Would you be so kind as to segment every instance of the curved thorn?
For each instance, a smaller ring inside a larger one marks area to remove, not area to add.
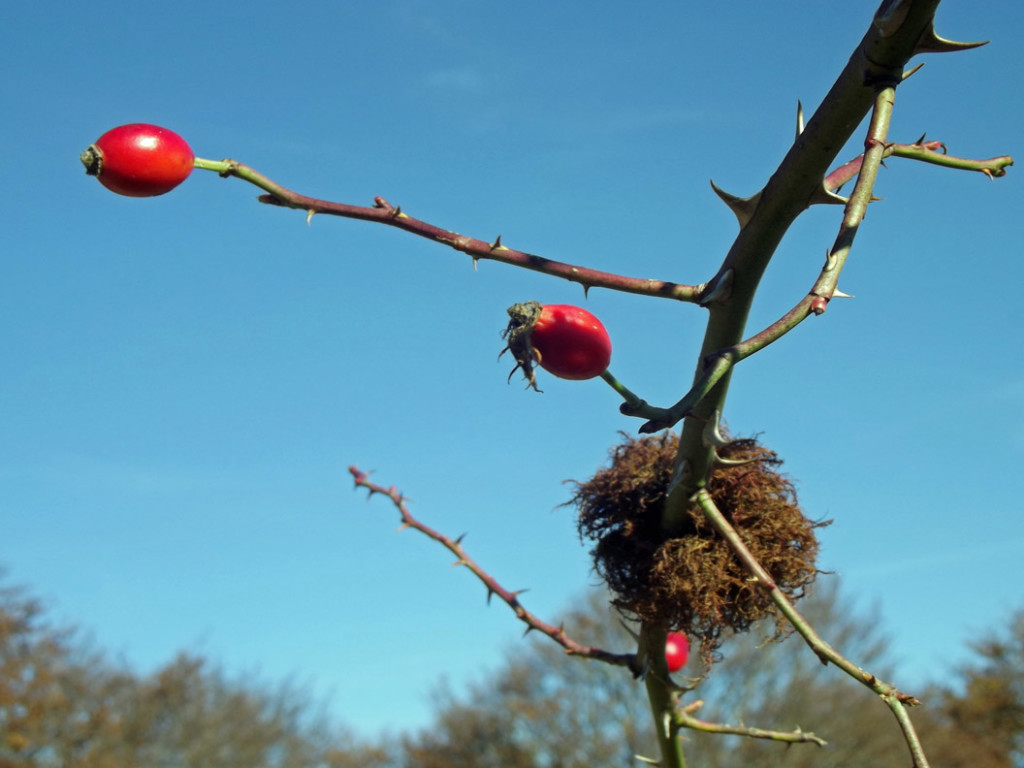
[[[748,198],[742,198],[728,193],[721,189],[711,179],[710,183],[715,193],[732,210],[742,228],[749,221],[757,207],[761,195],[760,191]]]
[[[723,447],[731,441],[723,435],[720,430],[720,422],[721,414],[720,410],[715,409],[706,423],[702,432],[702,442],[705,447]]]
[[[759,461],[759,457],[748,458],[744,459],[726,459],[720,456],[716,450],[713,457],[714,462],[723,466],[741,466]]]
[[[822,184],[817,187],[808,202],[809,205],[822,204],[846,205],[848,201],[848,197],[843,197],[828,189]]]
[[[312,209],[308,209],[308,211],[306,219],[307,226],[310,226],[312,218],[316,211],[315,210],[311,208]]]
[[[728,298],[731,293],[732,284],[735,272],[731,267],[715,281],[710,292],[705,296],[701,298],[699,302],[701,306],[706,306],[715,301]]]
[[[921,35],[914,48],[914,54],[927,53],[941,53],[963,51],[986,45],[989,41],[967,42],[959,42],[946,39],[937,35],[934,29],[934,23],[930,22]]]

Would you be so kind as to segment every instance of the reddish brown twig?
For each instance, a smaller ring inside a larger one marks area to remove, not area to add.
[[[636,673],[636,654],[616,654],[594,647],[582,645],[568,637],[562,626],[557,627],[541,620],[524,608],[517,597],[525,590],[513,591],[507,590],[477,564],[465,551],[461,544],[463,536],[453,539],[423,524],[409,513],[405,497],[393,486],[386,488],[369,480],[369,475],[354,466],[350,466],[349,471],[353,477],[356,486],[367,489],[370,495],[379,494],[389,498],[401,515],[403,528],[413,528],[441,544],[458,558],[452,565],[467,567],[487,588],[488,603],[492,595],[496,595],[512,609],[518,619],[527,625],[527,633],[534,630],[541,632],[562,646],[567,654],[584,657],[619,666],[625,666]]]
[[[224,177],[235,176],[268,192],[258,198],[261,203],[307,211],[307,220],[317,213],[374,222],[392,226],[466,253],[476,262],[480,260],[492,260],[544,273],[578,283],[587,291],[593,287],[696,303],[707,289],[705,284],[691,285],[651,279],[630,277],[557,261],[507,247],[499,236],[492,242],[468,237],[409,216],[400,206],[394,206],[382,197],[375,197],[373,207],[353,205],[318,199],[297,193],[275,182],[248,166],[230,159],[218,161],[195,158],[195,168],[217,172]]]

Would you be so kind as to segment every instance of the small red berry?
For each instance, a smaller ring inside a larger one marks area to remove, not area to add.
[[[180,184],[190,175],[194,166],[194,154],[183,138],[170,130],[149,124],[136,123],[119,126],[106,132],[79,156],[88,174],[96,176],[105,187],[118,194],[135,197],[146,197],[164,194]]]
[[[688,660],[689,652],[689,642],[685,634],[678,632],[671,632],[667,635],[665,652],[668,669],[671,674],[681,670]]]
[[[533,367],[537,365],[559,378],[574,380],[583,380],[593,378],[603,373],[609,365],[612,349],[610,337],[602,323],[591,312],[572,305],[543,305],[532,301],[514,305],[507,310],[511,319],[504,333],[508,346],[530,383],[535,387]]]

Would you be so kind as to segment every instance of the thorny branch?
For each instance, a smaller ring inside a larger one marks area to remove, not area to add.
[[[504,588],[466,553],[461,544],[462,536],[453,539],[423,524],[409,512],[404,495],[393,486],[385,487],[369,480],[369,474],[360,470],[354,465],[348,468],[356,486],[367,489],[371,497],[376,494],[386,496],[401,514],[402,528],[412,528],[441,544],[458,558],[452,565],[467,567],[487,588],[489,602],[492,595],[498,595],[515,613],[518,619],[527,625],[527,632],[535,630],[545,634],[563,647],[567,654],[596,660],[630,669],[635,675],[644,671],[637,669],[635,654],[614,654],[601,649],[580,644],[571,639],[561,627],[556,627],[539,619],[524,608],[518,600],[519,591],[513,592]],[[799,730],[783,731],[711,722],[693,717],[692,713],[703,705],[703,701],[696,701],[684,706],[676,706],[669,725],[674,730],[681,728],[791,743],[815,743],[823,747],[827,742],[812,733]],[[672,684],[674,699],[684,690]]]
[[[850,676],[876,693],[895,714],[917,768],[927,768],[928,763],[919,739],[906,711],[906,706],[914,706],[920,703],[915,697],[901,692],[894,686],[886,682],[847,659],[820,637],[781,590],[777,588],[771,576],[751,553],[739,534],[718,508],[709,492],[702,488],[695,494],[695,499],[709,521],[730,544],[737,556],[751,573],[759,587],[764,591],[824,664],[831,662]]]
[[[813,314],[822,314],[837,292],[838,279],[869,201],[879,165],[885,157],[894,156],[1000,177],[1013,160],[1006,156],[974,161],[950,156],[940,142],[920,140],[910,145],[888,144],[886,137],[895,86],[909,75],[903,68],[914,54],[963,50],[978,44],[947,41],[934,34],[934,13],[939,0],[885,0],[874,16],[870,29],[805,129],[800,114],[797,140],[762,191],[743,200],[714,188],[739,219],[740,231],[717,273],[709,282],[691,285],[627,277],[563,263],[506,247],[499,236],[492,242],[470,238],[413,218],[378,196],[372,208],[335,203],[296,194],[236,161],[195,160],[195,166],[242,179],[265,190],[260,202],[308,211],[307,222],[317,212],[387,224],[466,253],[475,261],[487,258],[580,283],[585,291],[597,287],[699,304],[710,313],[693,383],[684,397],[670,408],[654,408],[611,379],[624,399],[623,413],[648,419],[641,431],[657,431],[686,420],[681,434],[676,473],[665,508],[663,526],[670,533],[689,505],[696,501],[782,612],[824,662],[832,662],[878,694],[895,713],[917,768],[929,765],[906,710],[917,701],[848,661],[816,635],[773,582],[718,510],[704,487],[714,456],[714,447],[704,444],[702,432],[712,415],[722,413],[734,365],[779,339]],[[536,618],[520,605],[517,594],[504,589],[466,554],[459,540],[446,537],[412,518],[399,491],[371,483],[365,473],[351,467],[356,485],[389,497],[402,516],[403,527],[413,527],[448,548],[488,589],[488,598],[496,593],[528,627],[548,635],[571,653],[644,672],[664,766],[685,765],[677,732],[680,727],[727,729],[692,718],[690,709],[678,710],[676,693],[664,672],[664,626],[646,623],[641,629],[637,655],[610,653],[576,644],[561,630]],[[842,225],[821,271],[809,292],[775,323],[744,338],[747,315],[763,273],[788,227],[807,207],[817,204],[843,204],[845,209]],[[826,175],[828,167],[874,102],[874,109],[864,154]],[[849,199],[840,198],[836,191],[856,176],[857,180]],[[821,741],[797,730],[798,740]]]
[[[986,160],[972,160],[948,156],[941,141],[925,141],[923,136],[913,144],[886,143],[888,115],[882,125],[877,109],[867,141],[868,150],[826,176],[819,194],[811,202],[843,204],[846,209],[839,233],[814,284],[801,300],[774,323],[736,344],[718,349],[704,357],[704,369],[691,388],[676,404],[667,408],[655,407],[636,397],[626,397],[620,411],[625,415],[647,419],[639,429],[640,433],[654,433],[673,426],[688,415],[734,365],[758,352],[791,331],[810,316],[823,314],[832,298],[849,296],[837,288],[838,279],[850,251],[855,234],[869,202],[874,200],[872,193],[879,166],[886,157],[892,156],[918,160],[956,169],[980,172],[991,178],[1002,177],[1013,161],[1010,156],[1002,156]],[[848,200],[834,193],[856,176],[858,180]],[[730,197],[715,189],[732,206],[744,206],[748,201]],[[887,99],[891,102],[894,89],[889,87]],[[746,211],[740,208],[736,215],[742,219]],[[713,286],[702,302],[716,291]],[[726,281],[732,278],[726,273]]]
[[[594,287],[696,303],[706,291],[707,285],[689,285],[650,279],[629,277],[565,263],[506,247],[499,236],[492,242],[464,236],[412,217],[379,196],[375,198],[373,208],[327,201],[302,195],[280,185],[247,166],[230,159],[219,161],[196,158],[194,167],[217,172],[224,177],[235,176],[268,192],[258,198],[262,203],[307,211],[307,222],[318,213],[375,222],[395,227],[470,255],[475,265],[478,260],[493,260],[559,277],[582,285],[585,292]]]
[[[379,494],[389,498],[400,514],[403,528],[412,528],[441,544],[457,557],[454,566],[465,566],[486,586],[488,603],[492,595],[496,595],[510,607],[520,621],[527,625],[526,633],[535,630],[549,637],[563,647],[567,654],[584,657],[618,666],[624,666],[635,672],[636,654],[616,654],[594,647],[582,645],[571,639],[561,626],[557,627],[541,620],[524,608],[517,597],[525,590],[510,591],[502,586],[467,554],[461,543],[463,536],[453,539],[427,526],[415,518],[409,511],[406,503],[407,499],[393,486],[386,488],[369,480],[369,474],[351,465],[349,469],[356,486],[367,489],[370,495]]]
[[[792,731],[769,730],[738,725],[732,725],[717,723],[696,718],[692,713],[697,711],[705,703],[701,700],[696,700],[677,710],[675,716],[676,723],[681,727],[703,732],[747,736],[745,737],[770,740],[788,743],[813,743],[819,746],[826,746],[828,742],[812,733],[803,731],[799,727]]]

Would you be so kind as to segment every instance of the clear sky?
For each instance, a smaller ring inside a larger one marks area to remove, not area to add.
[[[229,671],[305,681],[345,722],[365,732],[425,724],[431,687],[444,676],[457,685],[493,665],[520,639],[521,626],[436,544],[398,526],[391,505],[353,492],[345,466],[354,463],[405,491],[422,520],[464,540],[471,554],[540,616],[552,619],[595,580],[577,537],[564,480],[591,475],[622,430],[636,431],[604,383],[542,380],[542,396],[506,383],[509,361],[497,359],[506,307],[514,302],[583,303],[579,286],[494,263],[482,262],[389,228],[259,206],[254,187],[201,171],[168,196],[144,200],[117,197],[83,174],[77,154],[104,131],[123,122],[155,122],[181,133],[201,157],[239,159],[301,193],[368,206],[378,194],[420,219],[545,256],[631,275],[694,283],[711,277],[737,230],[734,218],[710,191],[709,178],[736,195],[756,192],[792,142],[797,100],[814,109],[868,26],[874,0],[721,4],[424,0],[281,3],[184,1],[174,4],[103,2],[70,13],[42,4],[8,3],[0,14],[3,251],[0,293],[0,563],[47,602],[57,620],[79,624],[104,648],[145,672],[185,647],[219,660]],[[903,688],[949,672],[971,641],[1021,607],[1024,357],[1020,352],[1022,168],[1000,180],[892,159],[883,173],[840,286],[852,295],[737,369],[725,417],[735,434],[757,434],[787,462],[809,516],[826,518],[820,566],[841,575],[848,593],[882,609]],[[910,142],[926,131],[961,156],[1023,155],[1024,3],[947,0],[938,11],[940,35],[993,43],[974,52],[935,57],[898,92],[891,139]],[[706,312],[692,306],[593,289],[586,306],[603,319],[615,342],[612,371],[654,404],[675,402],[692,373]],[[776,255],[751,318],[752,331],[786,312],[812,284],[839,223],[839,209],[815,208],[797,224]]]

